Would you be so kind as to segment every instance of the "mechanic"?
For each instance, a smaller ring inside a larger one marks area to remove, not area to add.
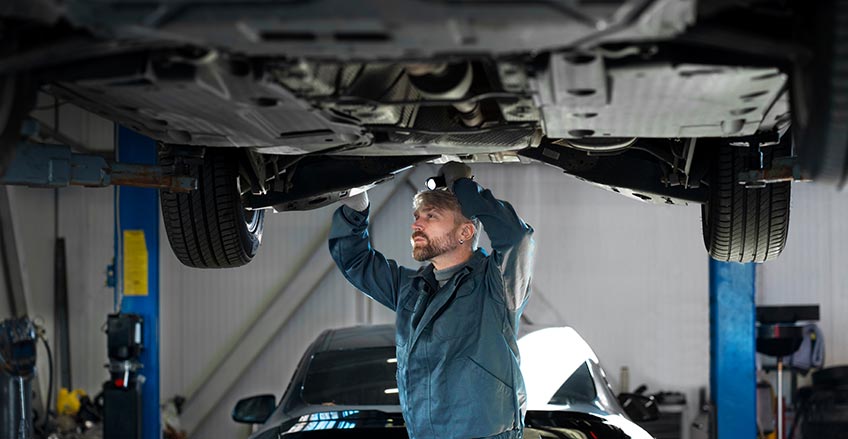
[[[520,218],[509,203],[499,200],[472,180],[471,169],[462,163],[451,162],[441,166],[439,173],[451,190],[422,191],[413,198],[414,218],[411,237],[413,258],[430,263],[415,271],[401,266],[371,248],[368,231],[369,202],[366,192],[341,200],[345,205],[335,211],[329,241],[330,252],[344,276],[357,288],[373,299],[396,312],[397,383],[402,410],[410,438],[522,438],[527,395],[520,370],[517,337],[520,316],[528,301],[534,250],[533,229]],[[491,255],[476,246],[481,222],[489,237],[493,251]]]

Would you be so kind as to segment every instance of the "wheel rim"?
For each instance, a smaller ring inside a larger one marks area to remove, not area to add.
[[[248,230],[251,234],[255,234],[259,226],[260,211],[254,210],[242,209],[242,215]]]
[[[239,204],[242,206],[242,217],[248,231],[251,235],[256,234],[259,227],[260,219],[261,215],[259,210],[254,210],[243,208],[244,203],[242,198]],[[241,196],[243,198],[249,191],[249,186],[242,184],[242,177],[238,177],[236,180],[236,187],[238,192]]]

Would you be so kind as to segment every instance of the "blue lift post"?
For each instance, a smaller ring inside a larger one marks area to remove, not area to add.
[[[757,436],[756,417],[756,375],[755,352],[756,346],[755,267],[753,263],[745,264],[720,262],[710,258],[710,372],[711,396],[715,409],[715,437],[719,439],[752,438]]]
[[[116,186],[116,271],[117,283],[116,306],[120,306],[120,312],[137,314],[143,316],[143,348],[140,359],[143,366],[140,373],[145,379],[142,388],[142,439],[161,439],[160,410],[159,346],[159,202],[157,189]],[[155,164],[157,160],[157,147],[153,140],[123,127],[118,127],[117,137],[116,160],[120,162],[143,164]]]

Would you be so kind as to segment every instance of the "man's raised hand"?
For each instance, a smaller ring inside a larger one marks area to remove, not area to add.
[[[369,204],[369,199],[366,191],[362,191],[357,194],[341,199],[340,202],[345,205],[357,211],[362,212],[368,208]]]
[[[450,161],[452,162],[445,163],[440,169],[438,175],[444,178],[447,189],[453,189],[453,183],[457,180],[463,178],[472,178],[473,175],[470,167],[460,162]]]

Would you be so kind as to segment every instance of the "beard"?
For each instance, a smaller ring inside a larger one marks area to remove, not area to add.
[[[454,249],[458,247],[458,243],[450,239],[451,234],[449,233],[439,237],[431,238],[420,232],[414,232],[411,238],[413,248],[412,255],[415,260],[420,262],[430,260]],[[421,237],[425,239],[426,243],[418,244],[415,241],[415,237]]]

